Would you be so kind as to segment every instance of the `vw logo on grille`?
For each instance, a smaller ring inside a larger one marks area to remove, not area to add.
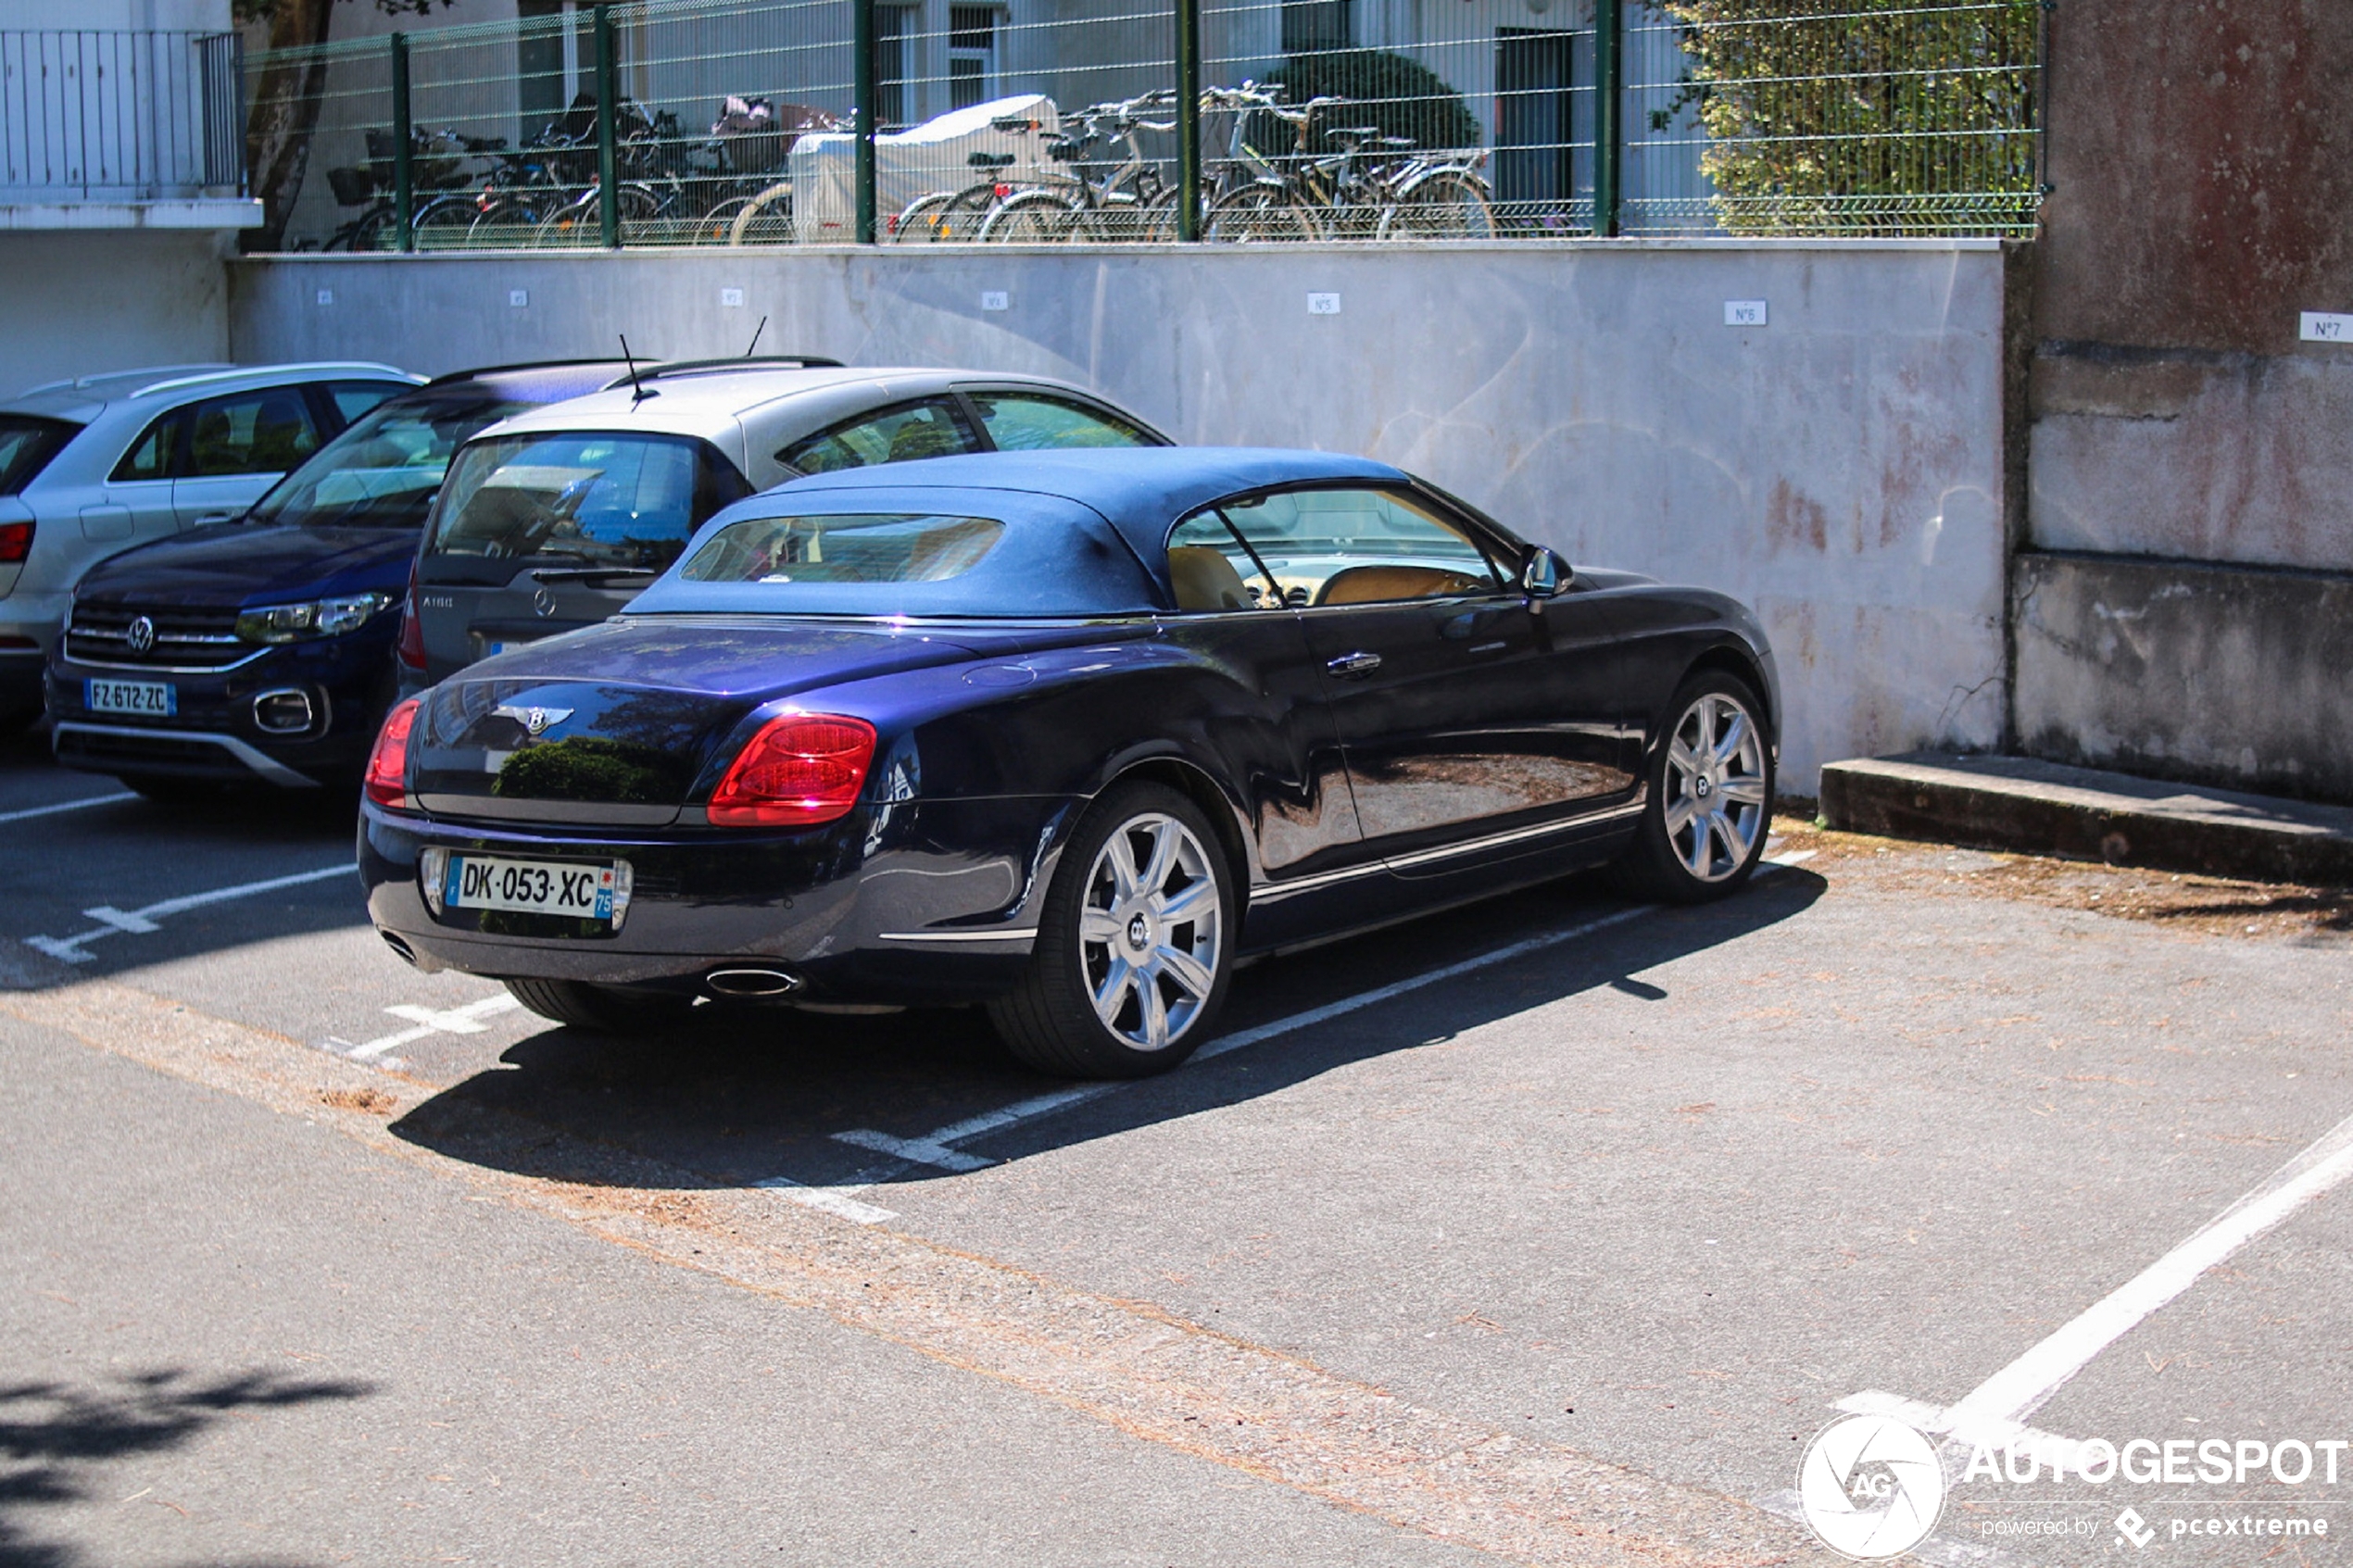
[[[543,618],[554,615],[558,608],[556,596],[551,590],[542,586],[535,594],[533,602],[536,613]]]
[[[129,650],[137,655],[144,656],[152,651],[156,643],[157,630],[153,620],[144,614],[131,620],[125,633]]]

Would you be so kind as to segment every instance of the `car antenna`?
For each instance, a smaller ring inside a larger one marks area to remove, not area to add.
[[[633,390],[633,407],[648,398],[659,395],[644,388],[641,384],[632,354],[626,341],[625,333],[618,334],[624,356]]]
[[[755,330],[750,342],[747,348],[744,358],[750,359],[764,331],[768,317],[764,314]]]

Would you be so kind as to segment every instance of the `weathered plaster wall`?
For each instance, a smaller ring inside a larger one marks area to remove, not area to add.
[[[2298,342],[2299,311],[2353,311],[2353,120],[2344,114],[2345,83],[2353,78],[2353,8],[2337,0],[2112,0],[2100,7],[2060,6],[2050,21],[2049,195],[2035,259],[2031,518],[2033,542],[2044,546],[2353,571],[2353,445],[2344,439],[2353,404],[2353,346]]]
[[[1789,689],[1785,778],[1807,791],[1822,760],[1935,744],[1981,748],[1998,744],[2003,717],[2002,254],[1991,244],[1769,245],[1619,245],[1581,247],[1247,249],[709,252],[674,255],[252,258],[232,263],[233,340],[241,360],[359,355],[432,372],[484,361],[611,351],[621,331],[639,352],[685,357],[740,353],[765,314],[764,348],[824,353],[853,363],[959,365],[1055,373],[1103,390],[1189,442],[1292,445],[1373,454],[1428,475],[1575,560],[1631,568],[1732,591],[1756,605],[1776,641]],[[1768,299],[1768,328],[1724,327],[1726,299]],[[1341,314],[1310,315],[1309,292],[1339,294]]]
[[[2018,719],[2021,739],[2036,756],[2321,799],[2353,800],[2353,731],[2323,718],[2344,710],[2345,672],[2353,667],[2353,578],[2337,575],[2047,553],[2020,558],[2018,633]]]

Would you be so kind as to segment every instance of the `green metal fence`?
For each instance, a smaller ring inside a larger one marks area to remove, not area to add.
[[[254,182],[269,211],[266,245],[358,249],[825,243],[1556,238],[1622,234],[2013,234],[2032,232],[2039,202],[2043,0],[1898,5],[1886,0],[1482,0],[1375,5],[1372,0],[1058,0],[1047,20],[1029,0],[638,0],[493,25],[439,28],[252,56],[246,69]]]

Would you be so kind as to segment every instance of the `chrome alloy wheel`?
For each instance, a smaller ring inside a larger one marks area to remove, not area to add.
[[[1129,820],[1108,837],[1088,873],[1078,924],[1081,969],[1095,1011],[1108,1031],[1138,1050],[1159,1052],[1185,1035],[1214,991],[1222,951],[1224,912],[1208,849],[1184,822],[1162,813],[1142,813]]]
[[[1663,819],[1671,850],[1691,876],[1705,884],[1725,881],[1746,865],[1764,823],[1768,804],[1764,742],[1751,715],[1740,701],[1720,692],[1706,692],[1687,709],[1669,737]]]

